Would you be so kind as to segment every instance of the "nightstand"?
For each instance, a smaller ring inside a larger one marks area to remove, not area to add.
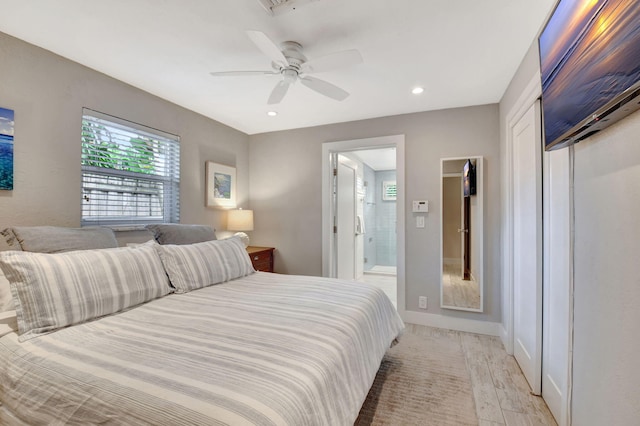
[[[258,271],[267,272],[273,272],[274,260],[274,252],[275,248],[271,247],[266,247],[248,246],[246,249],[249,255],[254,268]]]

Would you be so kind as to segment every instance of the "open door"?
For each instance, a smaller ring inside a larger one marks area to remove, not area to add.
[[[337,266],[336,277],[343,279],[356,279],[356,183],[357,171],[344,161],[340,161],[340,156],[338,156],[336,171],[335,187],[336,211],[334,232],[336,237],[336,264]]]

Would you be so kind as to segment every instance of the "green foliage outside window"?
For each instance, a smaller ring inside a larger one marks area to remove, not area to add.
[[[82,135],[82,165],[98,167],[147,174],[156,174],[154,163],[156,153],[154,147],[159,143],[148,138],[138,136],[129,139],[128,144],[114,141],[115,136],[107,127],[83,120]]]

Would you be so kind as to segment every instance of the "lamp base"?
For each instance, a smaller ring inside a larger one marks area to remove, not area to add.
[[[241,241],[244,243],[245,247],[248,247],[250,242],[249,237],[246,233],[242,232],[237,232],[233,235],[240,237]]]

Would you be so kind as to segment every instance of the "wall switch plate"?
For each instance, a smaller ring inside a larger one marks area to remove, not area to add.
[[[419,299],[419,308],[422,309],[427,309],[427,297],[425,296],[420,296]]]
[[[416,227],[419,228],[425,228],[425,217],[423,216],[416,216]]]

